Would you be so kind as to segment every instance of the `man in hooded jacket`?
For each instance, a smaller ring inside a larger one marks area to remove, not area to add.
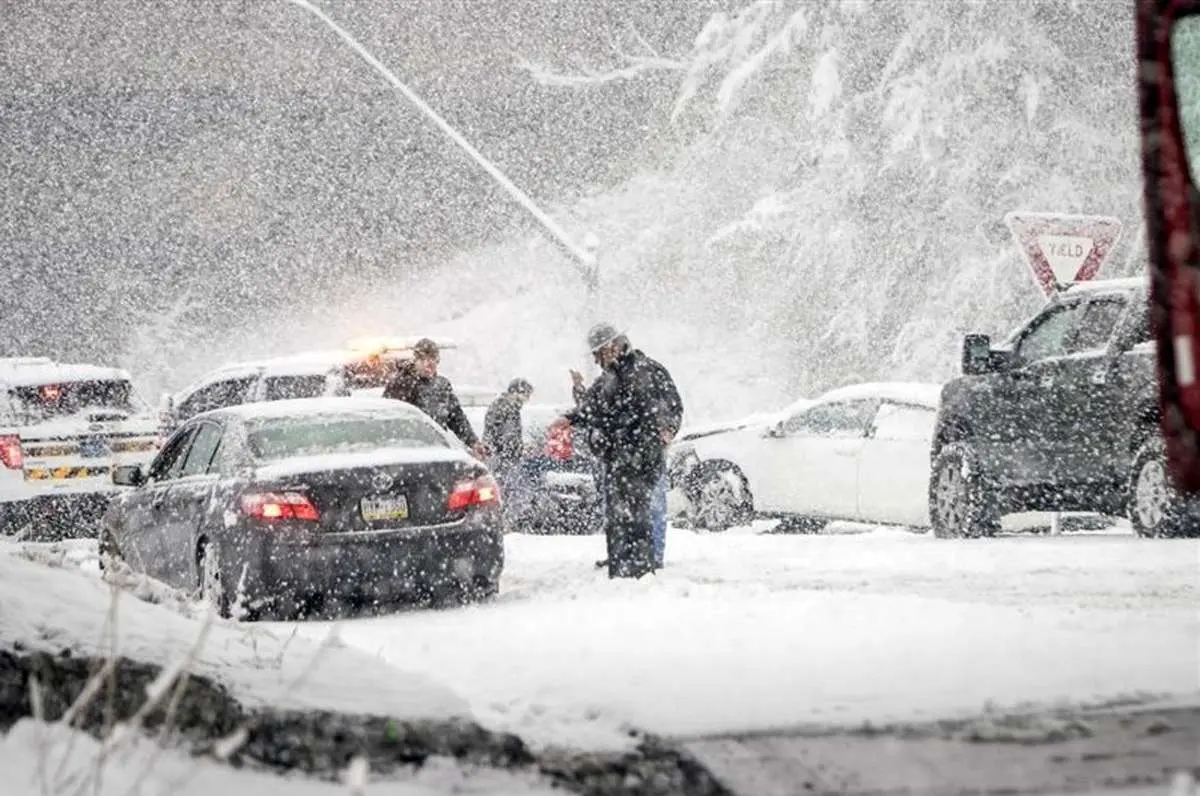
[[[666,368],[630,345],[628,339],[613,324],[601,323],[589,330],[588,344],[603,374],[579,396],[578,405],[559,421],[586,431],[590,448],[602,465],[601,493],[604,501],[609,576],[614,577],[640,577],[658,568],[654,552],[654,496],[664,470],[666,448],[681,426],[683,407],[674,382]]]

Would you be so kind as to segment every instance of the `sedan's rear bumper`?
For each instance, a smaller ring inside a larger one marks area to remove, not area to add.
[[[419,599],[446,591],[471,587],[485,591],[494,590],[504,564],[503,529],[498,514],[491,512],[446,525],[394,530],[326,534],[292,538],[263,531],[252,532],[244,555],[224,555],[222,561],[229,561],[222,578],[233,586],[230,596],[235,598],[239,581],[246,600],[271,605],[285,612],[310,602],[341,601],[356,603],[390,603]]]

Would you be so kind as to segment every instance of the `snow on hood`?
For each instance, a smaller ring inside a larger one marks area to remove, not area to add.
[[[816,402],[821,403],[868,398],[874,398],[918,405],[934,409],[939,406],[943,384],[937,383],[903,382],[870,382],[850,385],[826,392],[817,398]]]
[[[756,413],[733,420],[687,427],[683,428],[678,436],[677,441],[683,441],[696,439],[717,434],[738,431],[754,427],[765,427],[777,422],[815,403],[812,399],[803,398],[781,409],[769,412]]]
[[[131,381],[130,373],[124,369],[87,364],[72,364],[43,361],[16,362],[9,360],[10,365],[0,358],[0,380],[12,385],[30,386],[48,383],[99,381]]]
[[[361,452],[334,454],[323,454],[296,457],[264,464],[255,468],[255,477],[260,480],[275,480],[312,472],[344,470],[399,465],[452,462],[460,462],[465,464],[478,463],[466,450],[455,448],[416,447],[412,448],[389,448]]]
[[[781,412],[770,412],[766,413],[757,413],[734,420],[698,425],[683,428],[678,436],[678,441],[683,441],[728,432],[741,430],[752,426],[767,425],[780,416]]]
[[[348,649],[337,641],[323,644],[300,635],[287,640],[266,625],[246,626],[225,620],[215,620],[205,644],[190,668],[192,672],[215,679],[249,704],[305,709],[321,709],[412,718],[471,717],[470,707],[462,698],[429,676],[388,665],[369,654]],[[87,655],[104,655],[109,649],[104,635],[106,616],[113,596],[108,585],[95,574],[46,566],[22,558],[18,544],[0,541],[0,648],[22,643],[23,648],[58,652],[64,649]],[[144,602],[118,590],[116,627],[118,652],[133,659],[168,666],[184,658],[200,633],[201,622],[159,605]],[[300,676],[311,665],[310,673]]]

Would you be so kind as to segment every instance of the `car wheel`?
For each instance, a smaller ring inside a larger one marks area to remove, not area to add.
[[[1169,479],[1163,440],[1155,433],[1140,447],[1134,459],[1130,482],[1127,513],[1135,533],[1142,538],[1163,538],[1179,536],[1196,536],[1200,526],[1200,522],[1189,515],[1187,499],[1175,490]]]
[[[231,614],[229,596],[222,579],[219,547],[208,539],[202,541],[199,547],[197,564],[200,578],[200,598],[204,602],[222,618],[230,618]]]
[[[930,480],[929,506],[932,529],[936,538],[973,538],[994,536],[1000,528],[1000,518],[994,490],[982,475],[972,471],[968,454],[962,448],[954,447],[942,451],[935,461]]]
[[[713,532],[721,532],[747,521],[751,513],[751,499],[741,474],[733,465],[723,464],[708,467],[698,478],[692,502],[691,520],[694,526]]]

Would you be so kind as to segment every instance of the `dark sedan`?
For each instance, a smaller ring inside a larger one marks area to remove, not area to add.
[[[503,564],[503,534],[498,491],[485,466],[469,454],[455,438],[409,404],[380,398],[336,397],[247,404],[199,414],[175,430],[145,473],[138,467],[116,468],[114,482],[136,488],[113,500],[99,538],[102,563],[111,556],[172,586],[198,590],[223,615],[288,617],[318,611],[328,602],[384,606],[399,602],[490,597],[496,593]]]

